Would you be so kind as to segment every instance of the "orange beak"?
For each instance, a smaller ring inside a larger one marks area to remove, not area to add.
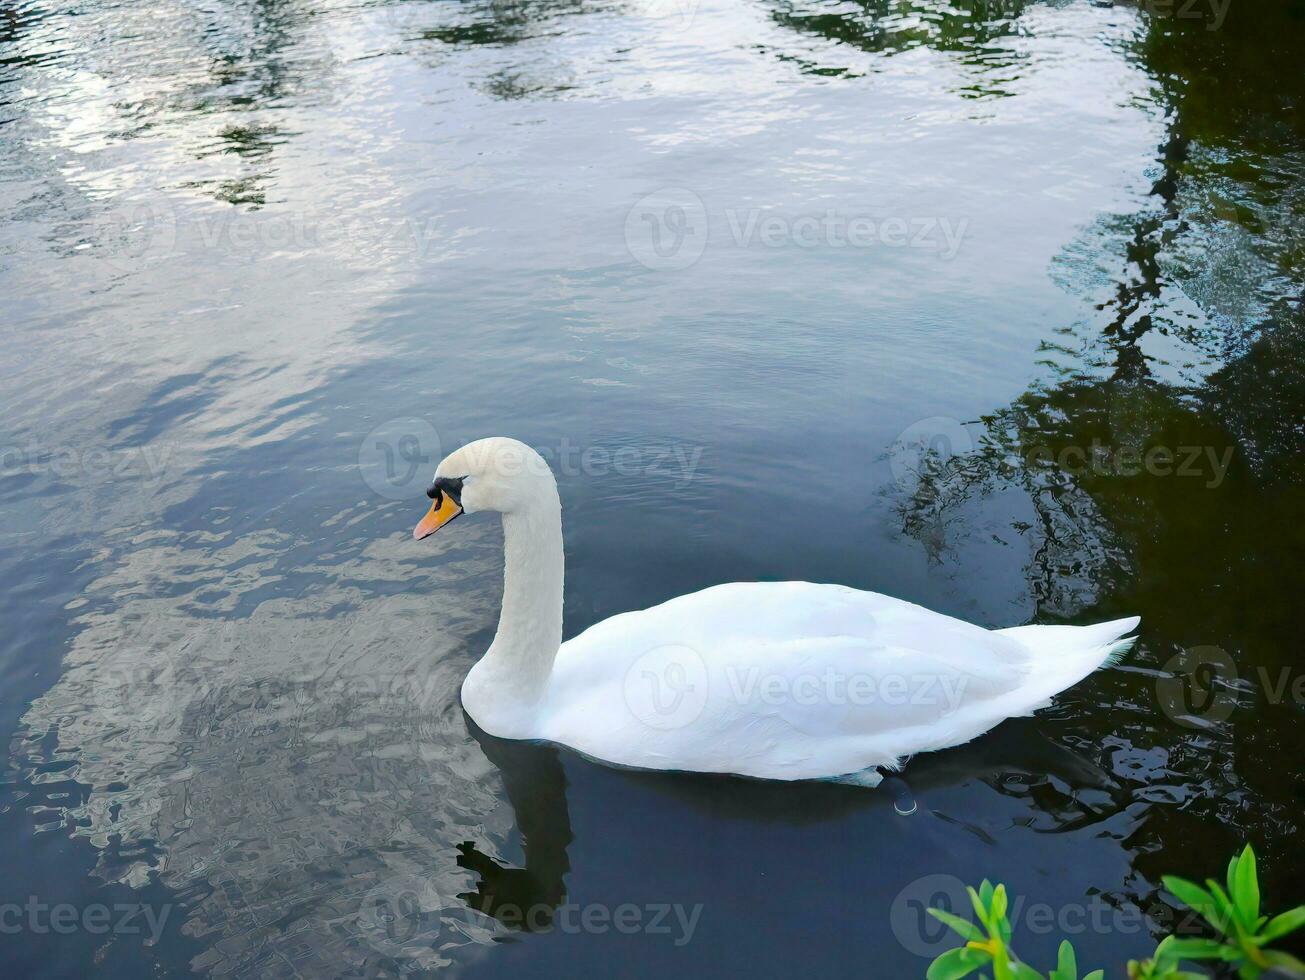
[[[448,493],[440,494],[440,499],[434,502],[428,512],[413,530],[413,540],[420,540],[434,533],[458,516],[463,513],[462,509],[452,498]]]

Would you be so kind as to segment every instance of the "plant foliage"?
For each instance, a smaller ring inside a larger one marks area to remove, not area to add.
[[[1271,918],[1262,913],[1255,854],[1248,844],[1240,855],[1230,859],[1224,884],[1208,879],[1204,887],[1178,877],[1163,876],[1164,887],[1185,906],[1199,914],[1215,934],[1212,938],[1165,937],[1149,959],[1129,961],[1126,974],[1132,980],[1205,980],[1205,974],[1182,970],[1183,961],[1217,961],[1242,980],[1255,980],[1271,968],[1289,976],[1305,976],[1305,963],[1285,952],[1269,948],[1270,943],[1305,925],[1305,906],[1299,906]],[[1007,916],[1008,902],[1005,886],[984,880],[978,889],[968,888],[976,922],[934,907],[928,911],[964,939],[964,945],[944,952],[932,962],[927,973],[928,980],[958,980],[980,971],[989,971],[993,980],[1104,980],[1104,970],[1095,970],[1080,977],[1075,950],[1068,940],[1061,942],[1056,965],[1045,975],[1020,959],[1010,945],[1012,928]]]

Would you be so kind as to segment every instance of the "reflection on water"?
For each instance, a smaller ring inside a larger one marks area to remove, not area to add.
[[[952,4],[934,4],[888,0],[861,0],[851,3],[822,0],[782,1],[774,4],[773,20],[796,33],[798,41],[809,42],[803,54],[793,54],[783,44],[774,50],[779,58],[797,64],[804,73],[844,78],[888,69],[881,57],[925,48],[952,53],[968,81],[953,88],[958,95],[975,99],[1015,95],[1008,85],[1019,81],[1029,54],[1019,39],[1037,29],[1021,20],[1027,11],[1035,15],[1043,6],[1024,0],[968,0]]]
[[[214,943],[214,952],[200,965],[221,972],[233,965],[249,969],[271,923],[288,916],[297,924],[283,937],[310,956],[305,968],[328,972],[360,933],[332,935],[333,922],[356,919],[366,894],[392,874],[421,875],[441,894],[454,895],[462,883],[450,858],[464,836],[482,837],[481,847],[501,846],[513,828],[511,816],[496,806],[499,774],[467,737],[454,693],[467,666],[464,651],[486,641],[481,622],[493,609],[444,607],[435,630],[422,594],[444,578],[482,575],[493,570],[454,562],[426,574],[377,545],[353,561],[304,570],[305,575],[393,585],[393,596],[364,601],[356,587],[259,602],[248,616],[232,617],[247,590],[262,587],[273,574],[278,537],[247,535],[233,548],[160,536],[133,549],[128,562],[90,585],[88,593],[117,599],[110,610],[83,610],[60,684],[34,705],[25,720],[31,738],[57,731],[58,747],[44,763],[75,762],[59,782],[36,785],[26,802],[38,825],[56,829],[68,820],[97,847],[97,877],[141,884],[155,874],[191,907],[186,931]],[[323,889],[323,875],[344,887]],[[69,792],[82,798],[66,813]]]
[[[1298,831],[1299,776],[1274,765],[1276,751],[1293,740],[1302,705],[1282,695],[1281,682],[1297,672],[1291,590],[1282,591],[1283,576],[1294,580],[1300,541],[1288,529],[1305,502],[1300,419],[1305,391],[1296,367],[1305,349],[1305,310],[1299,290],[1301,227],[1281,209],[1298,190],[1303,136],[1299,114],[1273,69],[1251,73],[1245,90],[1192,83],[1211,60],[1245,60],[1253,48],[1275,65],[1290,45],[1260,45],[1266,25],[1242,21],[1217,38],[1167,22],[1152,26],[1141,46],[1169,95],[1172,117],[1148,198],[1137,214],[1106,216],[1056,258],[1055,276],[1096,301],[1093,315],[1044,344],[1050,375],[1015,400],[972,423],[959,453],[936,447],[921,458],[910,491],[896,502],[901,527],[941,563],[976,526],[1027,552],[1024,573],[1041,620],[1069,617],[1092,601],[1139,611],[1158,637],[1132,657],[1133,671],[1207,688],[1171,707],[1180,731],[1166,740],[1164,777],[1142,767],[1133,774],[1139,797],[1184,804],[1160,809],[1138,839],[1138,867],[1158,875],[1175,860],[1167,845],[1220,822],[1272,850]],[[1122,678],[1098,675],[1089,680],[1117,710],[1115,735],[1140,745],[1153,740],[1153,705],[1137,701]],[[1213,677],[1197,682],[1182,651],[1199,644]],[[1281,142],[1265,140],[1262,126],[1272,126]]]
[[[1095,900],[1166,926],[1160,873],[1210,874],[1209,858],[1248,838],[1264,856],[1265,895],[1289,901],[1300,794],[1295,608],[1299,591],[1302,381],[1300,21],[1286,0],[1219,24],[1076,2],[289,2],[85,4],[75,12],[24,1],[0,11],[0,285],[7,299],[0,612],[10,628],[0,659],[11,760],[0,812],[11,896],[85,903],[130,895],[177,910],[159,938],[22,935],[14,969],[36,975],[192,970],[216,975],[381,976],[442,970],[551,976],[817,970],[917,975],[928,959],[908,914],[927,875],[1005,876],[1015,893],[1064,908]],[[497,432],[551,450],[565,503],[569,635],[604,617],[728,579],[807,578],[878,589],[990,625],[1143,615],[1144,637],[1127,666],[1089,678],[1038,718],[1013,720],[971,746],[917,759],[879,791],[608,771],[561,751],[487,738],[462,715],[456,691],[496,622],[501,539],[492,522],[467,520],[449,540],[407,541],[425,477],[443,450]],[[965,228],[954,250],[748,237],[763,218],[789,229],[811,219]],[[668,189],[707,222],[701,254],[661,269],[640,234],[639,205]],[[677,908],[693,932],[563,926],[620,906]],[[1150,950],[1143,926],[1075,937],[1084,961],[1109,964]],[[1033,935],[1022,950],[1045,959],[1057,937]],[[780,489],[802,506],[777,523]]]

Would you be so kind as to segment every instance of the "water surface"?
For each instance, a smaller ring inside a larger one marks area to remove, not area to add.
[[[26,930],[5,937],[5,957],[21,975],[387,976],[440,971],[479,975],[921,975],[938,940],[919,907],[985,874],[1062,914],[1054,931],[1024,929],[1021,953],[1044,961],[1068,931],[1086,963],[1119,967],[1173,923],[1159,875],[1215,873],[1236,844],[1254,843],[1271,908],[1300,900],[1301,726],[1299,691],[1303,308],[1301,4],[1213,5],[1183,19],[1123,4],[730,0],[646,2],[23,2],[0,13],[0,279],[4,308],[1,716],[9,740],[0,903],[143,904],[165,916],[157,933]],[[462,442],[497,433],[529,441],[553,461],[565,506],[568,631],[725,580],[811,579],[882,591],[990,626],[1143,616],[1142,639],[1129,661],[965,748],[918,759],[881,791],[616,772],[548,748],[501,743],[475,730],[457,703],[459,681],[493,636],[502,538],[492,519],[467,519],[427,543],[408,540],[433,463]],[[636,908],[638,929],[583,925],[584,909]],[[512,908],[553,910],[523,929]]]

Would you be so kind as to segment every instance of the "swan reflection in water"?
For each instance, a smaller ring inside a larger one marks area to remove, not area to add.
[[[879,819],[900,820],[929,805],[929,793],[979,778],[1003,785],[1056,780],[1079,791],[1095,791],[1108,800],[1119,785],[1106,771],[1039,734],[1030,719],[1015,719],[973,742],[948,751],[923,755],[873,789],[831,782],[785,782],[753,780],[735,776],[620,769],[597,763],[551,745],[501,739],[487,734],[464,715],[468,730],[502,778],[503,789],[521,835],[525,866],[516,869],[481,851],[473,839],[458,844],[456,863],[477,876],[476,890],[457,895],[471,909],[495,918],[503,928],[526,931],[547,931],[553,924],[553,912],[567,899],[566,876],[572,869],[567,850],[573,839],[563,761],[586,770],[586,791],[607,786],[606,799],[621,799],[618,783],[633,784],[663,801],[669,820],[678,810],[692,809],[720,821],[774,822],[796,826],[828,824],[859,810],[875,810]],[[943,816],[951,822],[965,826],[964,818]],[[609,830],[619,837],[619,826]]]
[[[473,839],[458,844],[456,864],[476,876],[476,889],[456,896],[475,911],[492,917],[505,926],[530,931],[551,928],[554,911],[566,897],[565,877],[570,870],[568,847],[572,840],[564,771],[556,747],[501,739],[486,734],[464,715],[468,729],[490,762],[499,770],[505,795],[522,838],[524,867],[514,868],[481,851]]]

